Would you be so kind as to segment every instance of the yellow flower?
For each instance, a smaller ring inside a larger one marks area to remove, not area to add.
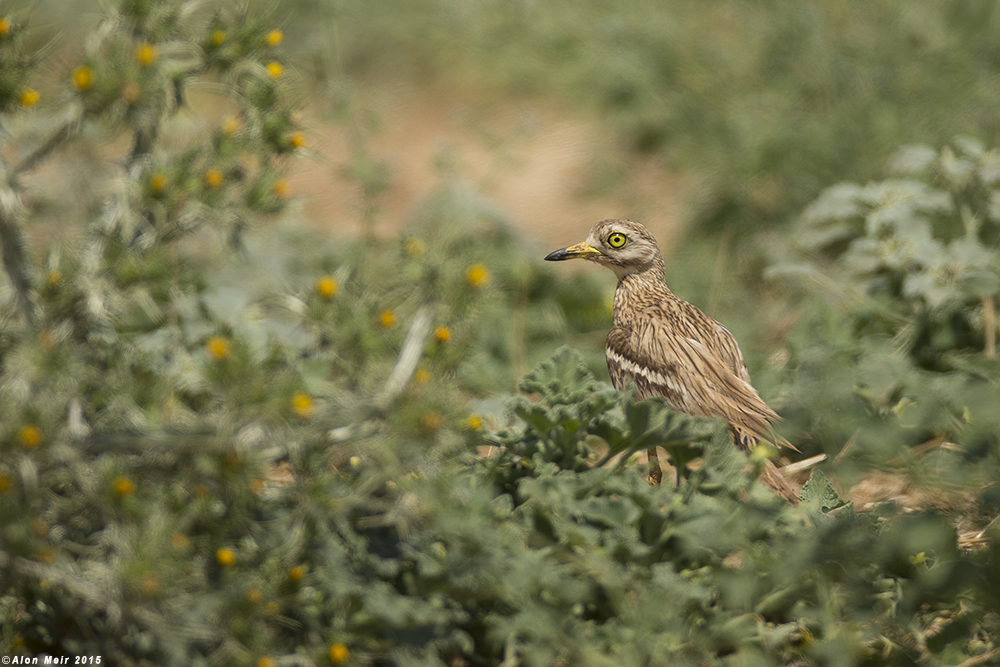
[[[73,85],[79,92],[83,92],[89,89],[93,84],[94,75],[92,68],[85,66],[79,66],[73,71],[72,76]]]
[[[0,18],[0,36],[4,36],[8,34],[11,30],[12,26],[11,22],[6,18]]]
[[[147,42],[143,42],[135,49],[135,58],[142,67],[147,67],[155,63],[158,58],[158,51],[155,46]]]
[[[329,300],[336,296],[339,286],[335,278],[329,274],[317,280],[315,288],[318,294],[325,299]]]
[[[57,269],[52,269],[47,276],[47,280],[49,285],[53,287],[57,285],[61,282],[63,276],[61,272]]]
[[[0,475],[0,494],[5,492],[11,487],[11,482],[10,478],[5,475]]]
[[[171,546],[177,551],[184,551],[188,548],[190,541],[186,535],[180,532],[175,532],[171,534],[170,539]]]
[[[160,589],[160,583],[156,575],[151,572],[147,572],[142,577],[140,581],[140,588],[144,595],[151,598],[158,596]]]
[[[32,424],[27,424],[20,429],[19,434],[20,441],[25,447],[34,448],[41,444],[42,440],[42,432],[38,427]]]
[[[169,184],[169,180],[167,176],[159,172],[153,174],[150,180],[150,187],[154,195],[158,196],[163,194]]]
[[[222,45],[226,39],[226,33],[222,30],[215,30],[212,35],[212,41],[213,45],[218,46]]]
[[[470,285],[477,288],[482,288],[488,283],[490,275],[488,270],[483,264],[476,264],[469,267],[466,276]]]
[[[452,336],[451,330],[447,327],[442,325],[436,328],[434,332],[434,336],[438,342],[443,343],[449,342]]]
[[[297,392],[292,396],[291,403],[293,412],[300,417],[305,418],[311,417],[314,411],[314,406],[313,399],[307,394],[303,392]]]
[[[265,38],[265,43],[270,47],[275,47],[281,44],[283,40],[284,36],[283,31],[276,29],[269,32]]]
[[[328,656],[331,662],[338,665],[346,662],[350,656],[349,651],[345,645],[337,643],[331,646],[328,653]]]
[[[275,79],[280,78],[283,74],[284,69],[282,65],[275,61],[271,61],[266,64],[266,68],[270,76]]]
[[[475,430],[477,431],[481,429],[483,425],[482,419],[476,414],[470,414],[466,419],[466,426],[471,430]]]
[[[223,337],[216,336],[209,339],[206,344],[206,349],[209,355],[213,360],[220,361],[226,359],[231,353],[231,344],[229,340]]]
[[[421,424],[426,431],[433,432],[441,428],[443,423],[443,419],[439,412],[430,411],[425,413],[421,420]]]
[[[289,569],[288,575],[290,580],[294,582],[297,582],[301,580],[305,574],[305,569],[302,565],[297,565]]]
[[[30,107],[36,104],[40,98],[40,94],[38,91],[31,88],[25,88],[20,92],[19,100],[24,107]]]
[[[414,237],[410,237],[406,241],[405,245],[407,254],[415,258],[422,256],[424,253],[426,248],[424,242],[418,238]]]
[[[430,377],[429,373],[426,369],[420,368],[415,371],[413,377],[415,382],[419,384],[425,384],[429,381]]]
[[[277,664],[273,658],[269,656],[263,656],[258,659],[256,663],[256,667],[276,667]]]
[[[218,564],[223,567],[228,567],[234,565],[236,561],[236,554],[231,550],[227,548],[219,548],[216,553],[216,559]]]
[[[302,148],[305,144],[305,136],[303,132],[299,131],[292,131],[288,136],[288,140],[290,145],[294,148]]]
[[[32,532],[36,537],[43,538],[47,536],[49,531],[49,526],[45,520],[40,517],[36,517],[31,522],[30,527]]]
[[[392,310],[387,309],[381,312],[379,316],[379,323],[383,328],[392,329],[398,326],[398,319]]]
[[[250,588],[246,593],[246,598],[249,603],[254,604],[259,604],[263,599],[263,593],[259,589],[255,588]]]
[[[114,489],[116,494],[123,497],[130,495],[135,491],[135,485],[130,478],[123,476],[117,476],[114,481]]]
[[[753,448],[750,455],[751,460],[754,464],[763,465],[767,460],[777,456],[777,451],[775,447],[765,442],[759,442]]]
[[[282,178],[277,180],[272,184],[271,190],[274,195],[280,199],[287,199],[290,194],[290,186],[287,179]]]
[[[224,122],[222,127],[223,131],[227,136],[231,136],[239,132],[242,127],[241,121],[236,116],[229,116]]]
[[[204,172],[203,179],[205,184],[212,189],[219,189],[224,184],[225,178],[224,174],[218,169],[214,168],[210,168]]]

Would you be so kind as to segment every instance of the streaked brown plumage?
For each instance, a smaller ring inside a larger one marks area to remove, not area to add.
[[[696,416],[721,418],[728,423],[736,446],[747,454],[760,439],[782,442],[774,436],[772,425],[781,419],[759,396],[753,387],[739,345],[728,330],[693,305],[675,296],[664,282],[664,260],[655,239],[643,225],[630,220],[605,220],[594,225],[585,242],[552,252],[544,259],[552,261],[579,258],[588,259],[611,269],[618,278],[613,310],[613,327],[608,335],[606,353],[610,375],[615,388],[623,389],[629,376],[635,384],[637,401],[661,395],[678,411]],[[769,460],[761,475],[762,481],[789,502],[797,503],[799,497]],[[654,448],[648,454],[654,462],[650,480],[659,484],[660,472]]]

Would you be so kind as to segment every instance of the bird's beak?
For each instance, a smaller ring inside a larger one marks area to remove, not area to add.
[[[594,255],[602,255],[601,251],[588,245],[585,241],[577,244],[551,252],[544,259],[548,261],[559,261],[576,258],[587,258]]]

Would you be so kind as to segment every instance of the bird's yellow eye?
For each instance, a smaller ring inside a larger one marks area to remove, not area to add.
[[[607,245],[615,249],[621,248],[627,243],[628,239],[626,235],[620,232],[611,232],[606,239]]]

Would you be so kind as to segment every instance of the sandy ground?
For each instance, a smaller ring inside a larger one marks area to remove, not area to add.
[[[303,216],[319,229],[360,231],[362,202],[358,185],[342,175],[353,154],[351,135],[364,137],[365,147],[374,160],[384,160],[391,169],[390,188],[381,196],[374,231],[384,237],[404,227],[414,207],[441,182],[442,173],[435,165],[445,159],[454,166],[450,170],[493,200],[521,228],[534,235],[542,246],[559,247],[582,240],[593,223],[609,217],[630,217],[644,222],[666,246],[680,233],[689,187],[653,158],[642,162],[625,156],[600,120],[577,116],[543,102],[508,100],[487,101],[465,97],[452,91],[440,93],[397,86],[357,94],[364,111],[353,115],[372,119],[372,125],[361,128],[319,120],[316,108],[308,112],[304,122],[314,156],[298,161],[291,178],[294,195],[299,198]]]

